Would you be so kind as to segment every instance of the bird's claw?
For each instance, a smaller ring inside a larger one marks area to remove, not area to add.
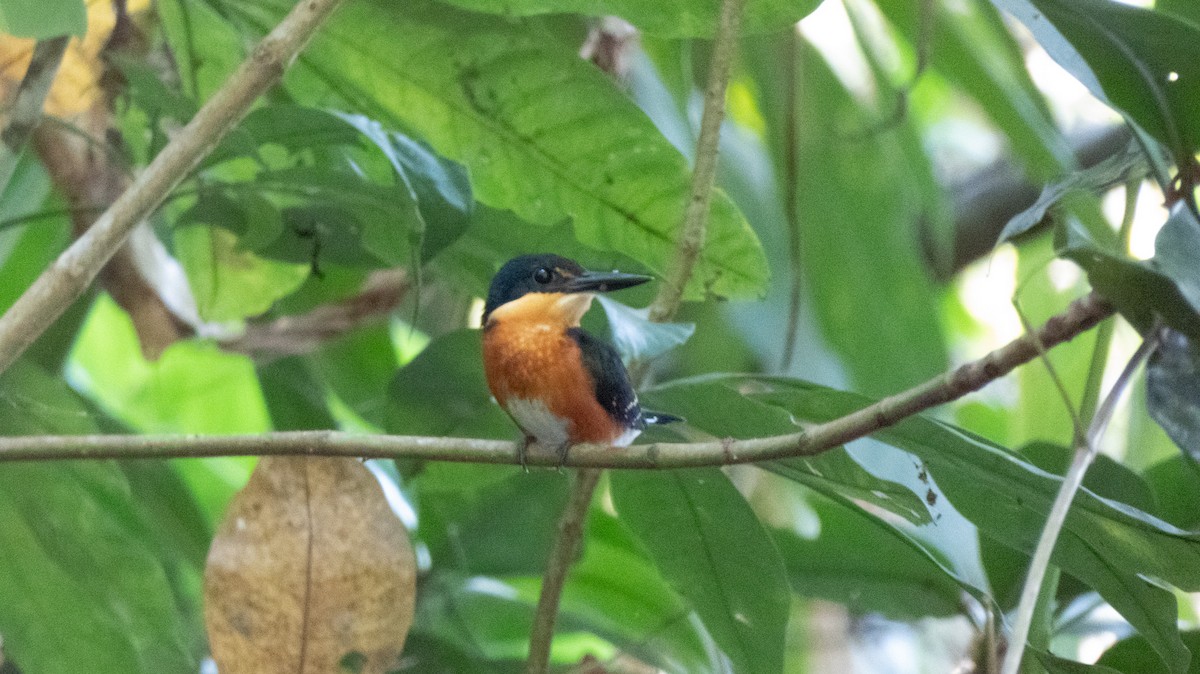
[[[533,439],[529,436],[525,436],[522,440],[517,441],[515,449],[518,462],[521,468],[525,473],[529,473],[527,458],[528,448]]]
[[[570,447],[570,442],[565,442],[556,449],[556,454],[558,458],[557,469],[558,473],[562,473],[566,463]]]

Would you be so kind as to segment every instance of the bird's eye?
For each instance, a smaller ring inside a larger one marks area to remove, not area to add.
[[[546,284],[550,282],[552,278],[552,274],[550,270],[543,267],[544,268],[539,268],[534,272],[533,277],[536,282],[540,284]]]

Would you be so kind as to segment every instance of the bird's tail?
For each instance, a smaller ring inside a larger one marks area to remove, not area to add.
[[[648,425],[661,425],[686,421],[681,417],[677,416],[655,411],[643,410],[643,421]]]

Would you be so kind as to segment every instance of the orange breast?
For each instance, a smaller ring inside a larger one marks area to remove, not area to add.
[[[620,436],[623,430],[594,399],[594,383],[589,373],[583,368],[580,351],[574,340],[567,334],[565,325],[510,319],[493,319],[486,328],[483,340],[483,352],[486,375],[490,390],[503,407],[509,399],[542,400],[551,413],[568,421],[569,442],[610,443]]]

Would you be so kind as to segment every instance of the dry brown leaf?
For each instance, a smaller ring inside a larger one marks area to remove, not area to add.
[[[205,617],[211,649],[221,674],[324,674],[344,671],[380,674],[395,669],[413,616],[415,588],[415,557],[405,529],[389,507],[374,476],[358,459],[267,457],[261,460],[245,488],[235,497],[210,549],[205,576]]]

